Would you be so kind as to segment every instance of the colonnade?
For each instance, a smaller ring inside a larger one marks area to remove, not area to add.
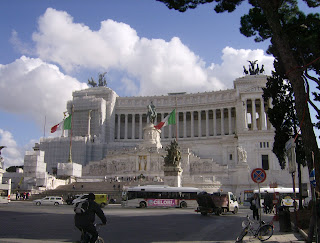
[[[244,129],[247,130],[265,130],[270,129],[271,125],[268,119],[268,117],[266,111],[268,107],[271,107],[271,100],[269,100],[266,104],[263,99],[264,98],[248,98],[250,99],[245,99],[242,101],[244,106]]]
[[[196,138],[217,136],[234,134],[236,130],[236,111],[235,107],[229,107],[225,108],[188,111],[176,111],[176,125],[171,125],[161,128],[161,139],[170,138]],[[132,139],[142,139],[143,128],[149,121],[145,113],[123,113],[121,114],[116,114],[115,127],[115,139],[118,140],[125,139],[123,140]],[[163,120],[171,111],[163,112],[159,111],[157,117],[156,124]]]

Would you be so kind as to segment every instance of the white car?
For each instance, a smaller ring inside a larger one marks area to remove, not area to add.
[[[57,206],[64,203],[64,201],[62,197],[54,196],[47,196],[47,197],[40,199],[34,200],[34,203],[39,206],[42,205],[53,205]]]

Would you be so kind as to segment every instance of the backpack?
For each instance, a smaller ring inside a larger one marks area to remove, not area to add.
[[[89,203],[87,199],[84,199],[77,203],[76,204],[74,208],[74,212],[77,214],[84,214],[88,211],[89,207]]]

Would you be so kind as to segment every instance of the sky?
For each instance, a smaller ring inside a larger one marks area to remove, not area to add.
[[[0,5],[0,144],[8,147],[2,150],[6,168],[13,165],[22,165],[25,151],[30,150],[41,137],[51,137],[55,135],[50,133],[50,128],[62,120],[67,101],[72,99],[72,91],[88,88],[88,79],[92,77],[97,82],[99,73],[106,72],[107,86],[115,91],[120,96],[138,96],[163,95],[174,92],[185,92],[189,93],[233,89],[233,80],[243,76],[243,66],[248,67],[248,61],[258,60],[259,65],[264,65],[266,75],[270,75],[273,68],[273,57],[266,54],[269,41],[256,43],[253,38],[248,38],[239,33],[240,17],[247,14],[250,6],[244,4],[232,13],[216,14],[213,9],[215,4],[206,4],[183,13],[168,9],[163,3],[152,0],[30,0],[1,0]]]

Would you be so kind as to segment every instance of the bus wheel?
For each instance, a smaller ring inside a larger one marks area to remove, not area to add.
[[[146,202],[142,201],[139,203],[140,208],[146,208],[147,207]]]
[[[221,208],[217,208],[215,212],[216,215],[219,216],[222,214],[222,209]]]
[[[105,203],[101,203],[100,206],[102,208],[106,207],[105,206]]]
[[[184,201],[180,203],[180,207],[183,208],[187,208],[187,203]]]

